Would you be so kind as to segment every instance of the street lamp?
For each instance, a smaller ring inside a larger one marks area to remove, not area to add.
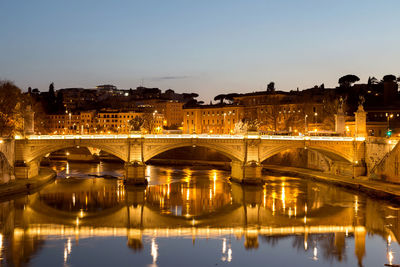
[[[387,121],[387,136],[389,137],[391,136],[390,123],[390,119],[394,117],[394,115],[392,114],[388,115],[390,114],[386,113]]]
[[[305,134],[307,134],[308,133],[307,120],[308,115],[306,113],[305,115],[305,121],[304,119],[305,123]]]

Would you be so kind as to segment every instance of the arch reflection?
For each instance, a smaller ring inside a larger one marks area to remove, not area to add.
[[[1,260],[19,265],[39,251],[45,241],[50,237],[66,239],[64,255],[66,262],[72,252],[70,243],[81,238],[104,236],[126,237],[128,247],[135,251],[143,251],[143,238],[151,240],[153,264],[157,264],[157,256],[160,250],[156,239],[166,237],[190,238],[194,241],[203,238],[221,238],[221,260],[230,262],[235,256],[230,244],[233,239],[242,239],[245,249],[258,249],[266,244],[273,245],[285,239],[291,238],[294,248],[317,260],[343,261],[352,253],[361,265],[366,254],[365,246],[367,233],[379,235],[388,242],[387,258],[389,263],[395,261],[391,245],[398,240],[400,231],[398,208],[339,188],[288,177],[272,178],[263,186],[244,186],[229,183],[223,176],[224,172],[213,170],[198,171],[187,169],[181,171],[165,168],[160,168],[161,180],[170,182],[154,184],[147,187],[125,187],[120,180],[106,179],[71,179],[58,180],[37,193],[10,201],[1,203],[0,254]],[[354,251],[350,252],[346,248],[348,243],[354,243]]]

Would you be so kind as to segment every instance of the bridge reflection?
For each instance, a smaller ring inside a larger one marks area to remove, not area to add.
[[[167,183],[140,188],[136,187],[125,187],[120,180],[102,179],[59,179],[38,193],[0,204],[0,248],[1,257],[17,266],[25,262],[38,250],[48,238],[62,238],[67,240],[64,258],[71,254],[71,239],[79,240],[83,238],[103,236],[118,236],[127,238],[127,245],[134,250],[141,250],[143,246],[143,237],[152,239],[152,256],[156,251],[156,238],[169,237],[191,238],[194,243],[197,238],[223,238],[226,261],[232,258],[232,251],[228,254],[227,237],[244,238],[244,246],[248,249],[257,249],[260,245],[260,241],[273,244],[290,235],[293,239],[293,246],[304,251],[313,250],[314,257],[320,257],[315,243],[324,243],[322,256],[340,261],[345,257],[346,241],[354,239],[355,245],[355,254],[361,264],[365,253],[365,239],[367,233],[378,234],[389,243],[398,241],[400,228],[398,209],[369,198],[326,185],[308,182],[293,178],[273,178],[263,187],[234,185],[221,178],[221,171],[209,171],[205,177],[192,176],[192,171],[187,169],[181,179],[177,181],[171,178],[171,170],[165,169],[164,173]]]

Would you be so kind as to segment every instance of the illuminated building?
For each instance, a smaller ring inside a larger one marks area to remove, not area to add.
[[[184,108],[183,113],[183,133],[195,133],[199,134],[203,133],[214,134],[232,134],[235,128],[235,124],[244,118],[243,107],[236,105],[204,105],[195,107]]]

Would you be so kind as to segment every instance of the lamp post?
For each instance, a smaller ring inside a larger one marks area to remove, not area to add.
[[[388,115],[390,114],[386,113],[387,121],[387,134],[390,138],[390,119],[393,118],[394,115],[392,114]]]
[[[305,115],[305,120],[304,118],[305,124],[305,134],[307,134],[308,133],[307,120],[308,115],[306,113]]]

